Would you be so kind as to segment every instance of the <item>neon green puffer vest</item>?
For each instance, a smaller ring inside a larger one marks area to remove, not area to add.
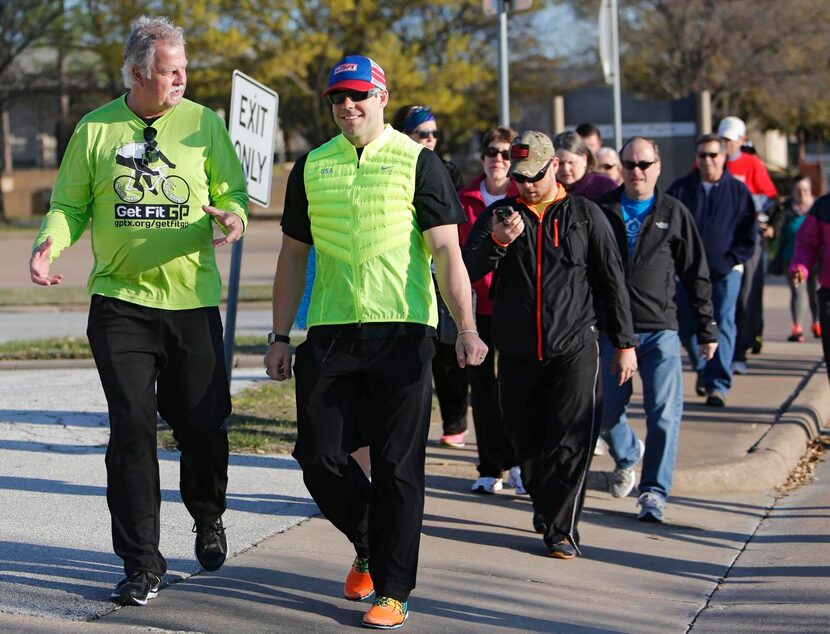
[[[359,163],[355,148],[342,134],[309,153],[304,171],[304,180],[309,206],[308,210],[316,253],[316,270],[307,321],[309,326],[377,322],[409,322],[437,326],[437,303],[430,271],[430,255],[417,222],[413,203],[417,157],[424,147],[387,125],[382,134],[363,148]]]

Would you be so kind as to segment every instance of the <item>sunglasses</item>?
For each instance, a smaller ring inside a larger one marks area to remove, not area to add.
[[[436,129],[437,130],[423,131],[415,131],[411,134],[417,135],[419,139],[426,140],[431,136],[437,140],[442,136],[440,130]]]
[[[328,94],[328,100],[333,105],[342,105],[347,97],[354,103],[364,101],[370,97],[380,93],[380,88],[373,88],[367,91],[348,90],[335,92]]]
[[[513,180],[518,184],[533,183],[540,181],[545,175],[553,160],[550,160],[535,176],[527,176],[520,174],[513,173],[512,176]]]
[[[621,160],[622,167],[628,170],[632,170],[636,167],[643,171],[645,171],[658,161],[637,161]]]
[[[701,160],[708,158],[712,160],[716,159],[721,153],[715,152],[697,152],[697,158]]]
[[[604,170],[608,171],[616,167],[616,164],[600,164],[599,167]]]
[[[510,161],[510,155],[508,150],[500,150],[496,147],[488,146],[483,153],[485,157],[494,158],[500,156],[505,161]]]

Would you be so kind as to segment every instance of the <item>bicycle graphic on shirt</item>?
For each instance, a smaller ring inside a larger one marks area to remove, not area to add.
[[[156,129],[147,126],[144,131],[145,143],[129,143],[116,149],[116,163],[132,169],[134,174],[117,176],[113,184],[115,192],[126,203],[139,203],[144,197],[147,190],[156,195],[160,187],[164,196],[173,203],[182,204],[189,200],[190,188],[186,181],[179,176],[165,174],[164,165],[171,169],[177,167],[159,149],[155,140]]]

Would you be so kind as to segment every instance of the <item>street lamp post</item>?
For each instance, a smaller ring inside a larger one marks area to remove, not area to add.
[[[509,80],[508,63],[509,59],[508,44],[508,13],[529,9],[532,5],[532,0],[483,0],[483,9],[486,15],[498,14],[499,25],[498,72],[499,110],[499,124],[504,127],[509,127],[510,123],[509,100]]]

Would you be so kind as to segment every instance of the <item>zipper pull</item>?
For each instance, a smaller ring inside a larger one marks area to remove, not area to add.
[[[559,235],[558,218],[554,218],[553,228],[554,230],[554,247],[557,248],[559,247]]]

